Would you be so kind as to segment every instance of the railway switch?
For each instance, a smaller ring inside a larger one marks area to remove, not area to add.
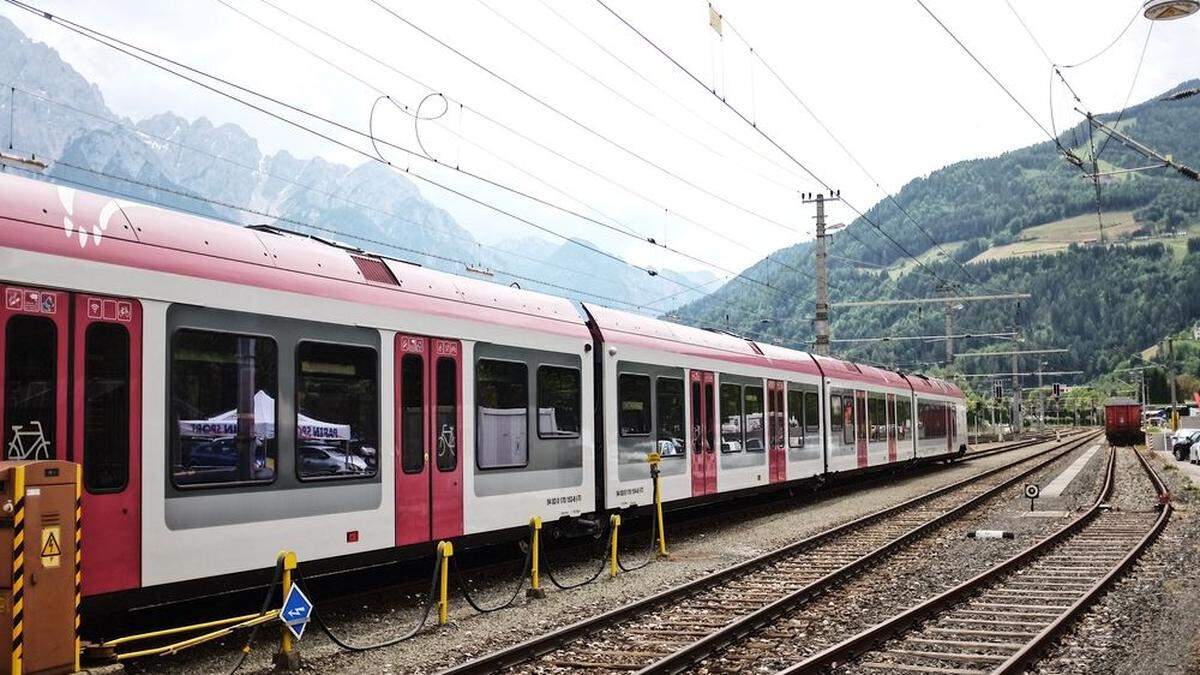
[[[63,461],[0,461],[0,601],[4,609],[0,624],[0,653],[5,671],[17,675],[24,673],[66,673],[78,670],[78,611],[80,596],[79,538],[80,534],[80,465]]]

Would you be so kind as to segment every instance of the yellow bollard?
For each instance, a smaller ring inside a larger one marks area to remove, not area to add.
[[[610,545],[610,578],[615,578],[618,574],[619,567],[618,560],[618,546],[619,530],[621,523],[621,518],[619,514],[613,514],[610,519],[611,526]]]
[[[300,670],[300,655],[295,646],[293,637],[287,626],[282,626],[281,631],[280,651],[274,656],[273,662],[278,670]],[[292,551],[286,550],[280,552],[277,557],[277,565],[282,564],[281,589],[281,608],[291,590],[293,583],[293,573],[298,564],[297,555]]]
[[[666,545],[663,516],[659,466],[661,459],[659,453],[653,452],[648,454],[647,458],[651,468],[651,475],[653,483],[653,491],[658,547],[658,557],[666,560],[669,556]]]
[[[448,623],[449,607],[449,573],[450,559],[453,554],[453,547],[450,541],[442,541],[438,543],[437,554],[440,562],[438,613],[438,625],[444,625]]]
[[[541,588],[539,563],[540,551],[540,534],[542,527],[542,522],[540,517],[534,516],[529,523],[532,531],[530,544],[531,548],[530,582],[531,586],[527,591],[527,597],[532,598],[545,598],[545,591]]]

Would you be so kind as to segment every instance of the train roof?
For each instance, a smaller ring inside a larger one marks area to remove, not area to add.
[[[926,393],[963,398],[964,395],[960,388],[952,382],[932,377],[919,373],[907,373],[904,377],[909,381],[916,393]]]
[[[755,344],[741,337],[722,332],[706,330],[589,303],[582,303],[605,342],[615,345],[628,345],[686,355],[767,367],[772,366],[771,362]]]
[[[0,246],[130,267],[433,314],[480,322],[489,322],[590,338],[583,318],[572,302],[563,298],[437,271],[315,237],[268,227],[245,227],[54,184],[0,173],[0,218],[25,227],[0,227]]]
[[[1104,405],[1106,406],[1127,406],[1131,405],[1136,406],[1140,405],[1137,401],[1129,397],[1112,397],[1105,400]]]

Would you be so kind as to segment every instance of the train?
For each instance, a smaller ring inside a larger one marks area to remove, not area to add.
[[[964,392],[947,380],[879,368],[426,268],[321,238],[270,226],[241,226],[42,181],[0,174],[0,379],[3,383],[3,447],[5,459],[66,459],[83,465],[83,591],[85,608],[116,607],[226,589],[263,573],[281,549],[293,549],[304,564],[333,570],[428,553],[436,540],[481,541],[520,534],[533,516],[553,525],[606,523],[608,513],[646,507],[654,500],[648,454],[660,456],[662,500],[671,509],[957,456],[966,452]]]
[[[1104,408],[1105,435],[1110,444],[1116,446],[1130,446],[1142,444],[1146,441],[1142,425],[1142,405],[1133,399],[1126,397],[1113,397],[1105,401]]]

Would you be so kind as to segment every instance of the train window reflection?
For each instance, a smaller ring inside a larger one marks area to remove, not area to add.
[[[725,453],[735,453],[744,451],[742,392],[742,388],[735,384],[720,384],[721,446],[721,451]]]
[[[886,397],[883,394],[870,394],[867,402],[869,426],[869,441],[883,441],[887,439]]]
[[[374,475],[378,465],[378,396],[377,355],[375,350],[367,347],[315,342],[300,342],[297,348],[298,371],[296,385],[297,417],[296,437],[297,447],[297,471],[301,479],[333,477],[364,477]]]
[[[651,432],[651,381],[649,376],[625,373],[618,376],[618,414],[620,435],[624,437],[637,436],[648,436]]]
[[[792,448],[800,448],[805,445],[804,426],[804,419],[803,392],[790,389],[787,393],[788,437],[788,446]]]
[[[896,415],[895,423],[896,429],[896,436],[898,440],[905,440],[910,438],[911,423],[911,401],[907,398],[898,398],[895,405]]]
[[[761,452],[766,450],[764,435],[765,429],[763,387],[759,386],[745,386],[744,391],[744,418],[743,427],[745,431],[745,450],[749,452]]]
[[[171,419],[174,441],[170,450],[172,479],[179,487],[237,483],[268,483],[275,478],[277,453],[276,429],[277,365],[277,346],[271,338],[181,328],[174,334],[171,351]]]
[[[578,438],[581,428],[581,375],[579,369],[553,366],[540,366],[537,370],[538,417],[537,431],[538,437],[544,439]]]
[[[682,379],[675,378],[659,377],[656,381],[656,415],[657,419],[656,434],[656,451],[663,457],[676,457],[684,455],[686,448],[684,418],[684,384]],[[699,387],[695,386],[696,393],[699,394]]]
[[[481,359],[476,364],[477,420],[477,465],[482,469],[524,467],[528,462],[528,419],[529,391],[528,370],[526,364],[518,362]]]

